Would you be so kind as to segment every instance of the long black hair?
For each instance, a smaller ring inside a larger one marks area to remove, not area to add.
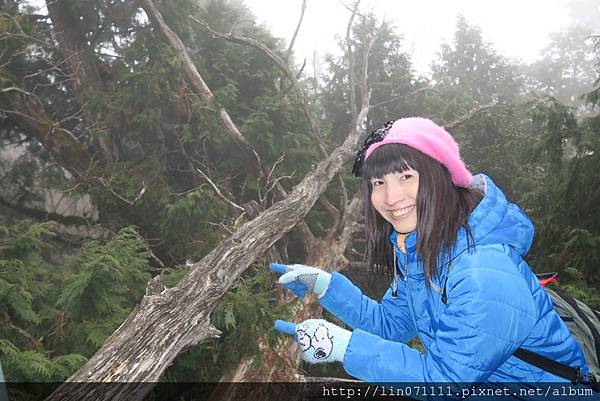
[[[393,260],[393,248],[390,241],[390,236],[393,230],[393,226],[377,212],[371,202],[372,178],[381,178],[386,174],[414,169],[419,173],[419,183],[416,202],[417,210],[417,239],[416,250],[422,261],[427,284],[430,285],[432,278],[438,275],[438,258],[441,252],[449,255],[461,227],[465,228],[469,245],[472,241],[472,234],[468,222],[468,216],[480,201],[482,196],[480,192],[470,188],[454,186],[448,169],[438,161],[409,146],[401,144],[386,144],[376,149],[360,168],[365,209],[365,224],[367,239],[367,252],[368,262],[371,268],[391,274],[395,268]]]

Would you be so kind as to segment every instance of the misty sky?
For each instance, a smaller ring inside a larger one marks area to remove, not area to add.
[[[392,0],[362,0],[361,11],[373,10],[379,17],[393,22],[397,29],[405,38],[404,49],[411,57],[417,71],[427,73],[431,62],[436,56],[442,41],[451,42],[455,27],[457,14],[462,13],[471,25],[477,25],[482,29],[483,37],[501,54],[510,58],[527,62],[534,61],[548,42],[548,33],[565,29],[572,21],[572,3],[587,3],[591,15],[600,15],[600,1],[572,0],[505,0],[501,1],[467,0],[424,0],[414,1]],[[314,50],[321,56],[325,53],[337,52],[335,34],[344,37],[349,13],[340,0],[308,0],[304,21],[295,48],[298,60],[305,58],[311,63]],[[294,32],[300,12],[302,0],[243,0],[257,17],[259,23],[264,23],[275,36],[285,38],[287,43]],[[352,0],[345,0],[344,4],[351,5]],[[586,12],[580,9],[579,13],[585,16]]]
[[[600,35],[600,0],[504,0],[500,1],[480,0],[361,0],[360,12],[372,11],[380,18],[384,18],[393,24],[404,39],[404,51],[409,54],[416,70],[422,74],[430,74],[429,66],[436,56],[442,42],[451,43],[455,28],[457,15],[462,12],[469,24],[481,27],[484,40],[490,43],[500,54],[517,61],[532,62],[538,58],[542,49],[549,43],[548,34],[566,29],[574,20],[593,29]],[[325,54],[338,52],[337,39],[344,37],[350,12],[347,7],[351,7],[354,0],[307,0],[307,8],[302,26],[294,48],[298,64],[306,57],[308,66],[312,65],[313,54],[317,54],[317,60],[322,61]],[[244,2],[257,18],[257,23],[266,25],[274,36],[283,38],[288,44],[296,27],[300,12],[302,0],[237,0]],[[45,9],[45,0],[28,0],[29,4]]]

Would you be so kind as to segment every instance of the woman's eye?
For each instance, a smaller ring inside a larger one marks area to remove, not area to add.
[[[410,179],[414,175],[410,174],[405,174],[401,176],[401,181],[406,181]]]
[[[383,184],[383,180],[373,180],[372,182],[372,186],[375,187],[379,186]]]

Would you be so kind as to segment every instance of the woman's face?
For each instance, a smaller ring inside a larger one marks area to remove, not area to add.
[[[372,188],[371,201],[374,207],[383,218],[392,224],[394,230],[400,233],[407,233],[416,229],[417,223],[417,195],[419,184],[419,175],[417,170],[409,169],[400,173],[398,172],[387,174],[381,178],[373,178],[371,181]]]

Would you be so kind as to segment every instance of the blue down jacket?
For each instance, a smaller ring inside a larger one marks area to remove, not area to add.
[[[405,241],[406,253],[401,252],[397,244],[397,232],[391,238],[397,255],[399,272],[397,298],[392,298],[390,287],[379,304],[363,295],[359,289],[341,274],[334,273],[320,304],[354,329],[343,362],[344,369],[354,377],[371,382],[559,382],[565,380],[517,359],[512,354],[519,346],[568,365],[581,367],[583,373],[588,371],[582,350],[558,315],[553,310],[551,300],[523,258],[533,241],[533,225],[518,206],[509,202],[489,177],[478,174],[477,179],[485,195],[469,217],[475,246],[469,252],[464,228],[459,232],[449,265],[442,265],[430,291],[426,287],[422,265],[415,255],[416,232],[409,234]],[[427,351],[422,353],[403,344],[417,335]],[[447,276],[447,304],[442,303],[442,290]]]

